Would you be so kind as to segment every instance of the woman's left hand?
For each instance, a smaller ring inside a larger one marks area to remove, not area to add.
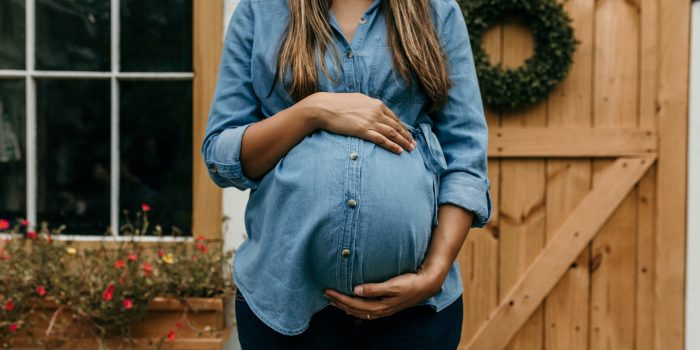
[[[381,283],[368,283],[357,285],[354,289],[356,296],[350,296],[339,292],[333,289],[325,289],[324,295],[330,299],[331,304],[356,317],[366,319],[369,314],[371,319],[385,317],[430,298],[439,291],[445,278],[439,278],[440,274],[432,273],[422,270],[418,271],[399,275]]]

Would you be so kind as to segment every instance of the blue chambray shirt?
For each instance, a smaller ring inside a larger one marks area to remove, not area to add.
[[[332,48],[326,51],[325,59],[332,75],[343,77],[337,85],[319,71],[319,90],[333,92],[359,92],[381,100],[396,113],[416,139],[417,149],[397,155],[365,139],[318,130],[306,136],[260,179],[254,181],[243,174],[240,159],[242,137],[247,127],[260,120],[272,116],[295,103],[279,82],[272,87],[277,53],[289,15],[286,0],[242,0],[234,12],[226,36],[216,89],[202,146],[202,153],[210,177],[218,186],[251,190],[244,217],[248,237],[237,250],[233,263],[233,279],[255,314],[266,324],[282,334],[297,335],[307,329],[312,314],[330,305],[322,291],[329,287],[351,296],[355,285],[370,282],[382,282],[400,274],[417,271],[426,255],[439,204],[452,203],[475,214],[472,227],[484,227],[491,215],[490,183],[487,176],[487,128],[466,25],[456,0],[430,0],[434,22],[448,57],[450,76],[454,83],[450,90],[448,103],[431,117],[425,111],[427,96],[416,80],[411,90],[392,65],[380,0],[375,0],[363,15],[351,43],[347,42],[333,13],[329,10],[329,19],[342,60],[342,66],[333,68]],[[460,296],[463,290],[459,264],[455,260],[439,293],[420,303],[440,311]]]

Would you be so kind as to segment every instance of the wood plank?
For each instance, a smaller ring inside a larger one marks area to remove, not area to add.
[[[690,2],[682,0],[665,0],[658,3],[659,15],[659,89],[657,93],[659,134],[659,161],[658,165],[656,238],[654,311],[655,321],[654,341],[657,349],[683,349],[684,339],[685,264],[687,205],[686,185],[688,109],[688,84],[689,70]]]
[[[538,307],[547,294],[567,271],[572,263],[598,232],[655,160],[654,158],[620,158],[601,173],[592,190],[583,198],[578,206],[548,242],[546,247],[527,268],[510,290],[498,307],[490,316],[488,323],[484,324],[468,344],[467,348],[475,350],[483,349],[488,350],[503,348]]]
[[[545,237],[545,161],[541,159],[509,159],[502,161],[501,190],[507,200],[501,202],[500,230],[500,280],[501,296],[515,284],[522,273],[543,249]],[[506,67],[519,66],[534,53],[532,37],[528,28],[513,18],[509,17],[504,20],[503,53],[503,62]],[[541,308],[532,314],[530,319],[512,339],[506,349],[537,349],[543,346],[543,309]],[[545,100],[538,104],[502,114],[502,127],[521,127],[525,128],[546,126],[547,104]]]
[[[546,157],[603,157],[642,156],[652,154],[657,151],[657,136],[655,131],[651,129],[625,128],[613,128],[597,129],[586,127],[513,127],[493,128],[489,129],[489,157],[529,157],[533,158]],[[589,115],[581,115],[577,114],[568,119],[577,119],[586,122]],[[630,118],[636,118],[633,114]]]
[[[574,63],[567,77],[551,94],[548,107],[548,128],[558,128],[566,127],[582,129],[592,126],[592,91],[594,6],[594,2],[583,0],[570,0],[562,2],[566,10],[572,18],[576,36],[581,42],[574,55]],[[588,270],[590,249],[588,244],[582,251],[544,301],[545,313],[545,349],[588,350],[589,300],[590,275]],[[591,189],[591,161],[587,159],[548,159],[547,164],[547,199],[546,213],[547,241],[551,240],[552,236]],[[589,145],[599,142],[588,140],[582,144]],[[572,149],[581,149],[581,144]]]
[[[655,196],[657,179],[656,174],[657,162],[640,181],[638,188],[639,192],[637,205],[638,215],[636,304],[635,348],[639,350],[652,350],[654,346],[654,248],[654,242],[656,234],[656,200]],[[656,118],[658,79],[658,35],[659,25],[658,6],[659,0],[640,0],[640,75],[639,128],[658,130]]]
[[[590,349],[630,349],[634,348],[635,316],[636,304],[634,292],[636,277],[637,201],[636,187],[627,196],[592,242],[591,310]],[[637,128],[639,105],[639,0],[608,0],[596,3],[595,22],[594,123],[595,128]],[[594,188],[601,175],[600,171],[608,166],[612,161],[597,159],[594,163]]]
[[[201,154],[201,147],[203,140],[210,106],[216,86],[216,82],[223,44],[223,0],[193,0],[193,68],[195,76],[193,83],[193,206],[192,230],[194,235],[203,235],[208,238],[222,238],[222,191],[210,179]]]

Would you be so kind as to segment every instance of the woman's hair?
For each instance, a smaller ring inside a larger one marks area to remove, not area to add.
[[[452,83],[449,78],[446,55],[442,47],[431,16],[429,0],[382,0],[381,9],[385,18],[388,42],[393,56],[393,66],[408,84],[413,84],[410,71],[414,71],[429,100],[429,112],[435,111],[446,102],[448,90]],[[286,87],[292,97],[299,100],[317,91],[318,75],[314,53],[318,51],[318,57],[322,58],[329,45],[335,48],[334,62],[337,68],[340,60],[337,47],[332,43],[332,32],[327,16],[332,0],[288,0],[290,17],[285,36],[279,50],[275,81],[279,77],[285,77],[287,69],[291,69],[291,87]],[[325,75],[330,78],[324,59],[318,61]]]

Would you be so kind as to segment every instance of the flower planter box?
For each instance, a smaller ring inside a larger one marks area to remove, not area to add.
[[[111,334],[101,342],[108,349],[157,349],[160,342],[162,343],[161,349],[221,349],[229,336],[230,329],[225,329],[224,298],[184,298],[186,305],[176,298],[156,298],[150,303],[144,318],[131,326],[132,341],[128,341],[118,334]],[[69,315],[60,311],[58,305],[50,300],[37,300],[36,312],[30,316],[34,328],[21,330],[10,341],[11,347],[19,349],[100,349],[99,342],[92,332],[89,323],[76,319],[70,319]],[[46,334],[53,321],[53,325],[50,337]],[[186,311],[187,318],[182,318]],[[179,329],[178,322],[182,325]]]

